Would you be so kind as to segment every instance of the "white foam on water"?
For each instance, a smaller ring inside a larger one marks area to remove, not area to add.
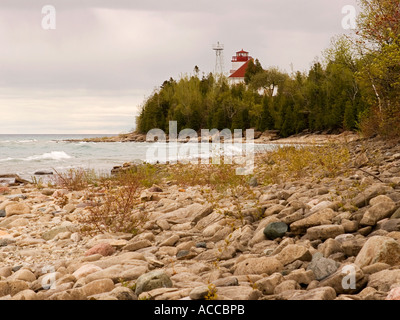
[[[29,139],[25,140],[20,140],[14,141],[17,143],[27,143],[38,142],[38,140],[34,139]]]
[[[41,154],[43,155],[36,155],[28,157],[21,160],[28,161],[47,160],[56,160],[71,159],[72,157],[63,151],[52,151],[52,152]]]

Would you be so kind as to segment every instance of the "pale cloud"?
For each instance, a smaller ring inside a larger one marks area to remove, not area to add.
[[[332,36],[346,32],[341,28],[342,10],[343,5],[355,5],[357,0],[250,0],[245,2],[234,0],[207,0],[195,1],[187,0],[151,1],[121,0],[50,0],[48,4],[55,6],[57,13],[57,30],[45,31],[41,27],[43,1],[34,0],[1,0],[0,18],[0,115],[2,122],[0,133],[119,133],[131,129],[141,104],[148,95],[165,80],[192,71],[195,65],[199,66],[201,71],[207,73],[213,70],[215,59],[211,46],[218,41],[225,45],[225,71],[230,70],[230,59],[236,51],[245,48],[254,57],[259,59],[264,67],[273,66],[289,71],[292,62],[295,70],[307,70],[315,57],[321,55],[321,51],[328,47]]]
[[[0,128],[0,134],[17,133],[70,133],[107,134],[127,132],[133,128],[135,124],[135,119],[139,110],[138,107],[144,98],[138,91],[126,93],[117,97],[113,95],[109,96],[105,94],[92,95],[86,92],[78,91],[74,91],[67,93],[66,91],[38,92],[27,90],[26,94],[10,94],[1,98],[0,118],[2,119],[2,125]]]

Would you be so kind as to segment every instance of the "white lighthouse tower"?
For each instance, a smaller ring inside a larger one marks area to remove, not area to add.
[[[250,55],[249,57],[249,52],[243,50],[236,52],[236,55],[232,57],[232,68],[230,71],[229,82],[232,84],[244,83],[244,78],[247,68],[249,61],[253,59]]]

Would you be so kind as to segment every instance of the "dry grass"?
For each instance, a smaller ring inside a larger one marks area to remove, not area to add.
[[[183,187],[194,186],[200,186],[207,187],[220,192],[226,191],[227,189],[234,188],[240,185],[248,185],[249,176],[241,176],[236,174],[236,168],[234,165],[224,164],[213,165],[209,164],[177,164],[168,167],[168,173],[167,177],[174,183]]]
[[[273,151],[266,153],[260,157],[261,161],[258,167],[258,171],[257,175],[261,177],[265,184],[278,183],[297,180],[304,178],[320,179],[325,177],[332,178],[336,177],[347,170],[351,157],[349,148],[345,145],[330,144],[319,146],[288,146],[280,147]]]
[[[94,170],[90,170],[81,168],[73,168],[75,169],[70,169],[64,172],[59,172],[53,168],[55,174],[52,178],[52,183],[59,187],[68,189],[70,191],[80,191],[85,189],[96,182],[99,178],[99,176]]]

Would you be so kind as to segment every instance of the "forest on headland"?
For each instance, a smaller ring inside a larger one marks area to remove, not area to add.
[[[352,35],[339,35],[332,39],[331,46],[323,52],[322,58],[315,60],[308,72],[293,71],[288,73],[276,67],[264,68],[258,58],[250,62],[245,75],[245,84],[230,85],[226,77],[210,73],[201,75],[197,65],[191,75],[185,75],[177,80],[169,78],[146,99],[137,118],[136,131],[142,133],[158,128],[168,133],[168,121],[177,121],[179,130],[190,128],[197,131],[201,129],[243,129],[253,128],[259,131],[277,130],[282,138],[305,131],[314,132],[339,132],[345,130],[357,130],[367,137],[377,135],[388,138],[400,136],[400,0],[359,0],[360,12],[357,17],[357,26]]]

